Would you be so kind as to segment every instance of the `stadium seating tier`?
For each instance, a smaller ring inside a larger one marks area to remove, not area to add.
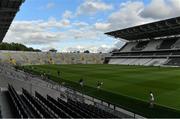
[[[47,98],[46,98],[39,93],[37,92],[35,92],[35,96],[32,96],[27,90],[23,89],[22,90],[22,94],[18,94],[15,90],[12,85],[9,85],[8,88],[8,93],[10,96],[9,104],[10,103],[12,102],[11,108],[13,108],[14,112],[15,112],[13,116],[15,118],[117,118],[114,115],[99,108],[95,106],[87,104],[83,102],[76,101],[69,98],[67,102],[66,102],[59,98],[57,100],[52,97],[48,95],[47,94]]]

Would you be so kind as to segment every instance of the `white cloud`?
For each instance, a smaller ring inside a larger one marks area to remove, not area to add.
[[[146,23],[152,21],[152,19],[142,18],[139,14],[144,7],[144,6],[143,2],[137,1],[131,2],[133,1],[127,1],[129,2],[121,3],[119,10],[118,10],[115,12],[114,12],[109,16],[108,21],[111,25],[111,29],[114,30],[123,28],[132,26],[141,24]]]
[[[99,23],[95,23],[95,27],[97,30],[106,31],[110,29],[110,25],[112,24],[108,23],[103,23],[97,22]]]
[[[84,22],[77,22],[73,23],[73,25],[81,28],[88,27],[90,25],[88,23]]]
[[[71,24],[69,20],[67,19],[63,19],[59,21],[52,17],[47,21],[43,21],[39,23],[37,27],[39,26],[45,29],[50,28],[54,27],[52,28],[58,28],[58,29],[70,26]],[[30,22],[31,24],[31,21]]]
[[[100,53],[98,52],[106,53],[111,51],[113,49],[111,47],[113,46],[110,46],[103,44],[100,46],[93,45],[91,46],[84,46],[78,45],[73,47],[69,47],[64,49],[64,52],[72,52],[76,51],[85,52],[83,51],[88,50],[92,53]]]
[[[152,0],[150,4],[148,5],[143,10],[140,14],[142,17],[146,18],[161,19],[172,17],[179,16],[180,14],[180,0]]]
[[[52,30],[56,29],[60,31],[60,29],[68,27],[70,25],[69,21],[63,20],[57,21],[56,19],[52,18],[47,21],[40,20],[34,21],[14,21],[11,26],[4,40],[6,42],[14,42],[23,43],[27,45],[29,45],[42,44],[40,45],[47,44],[53,42],[57,42],[61,39],[65,39],[66,36],[61,32],[55,32]]]
[[[69,19],[73,17],[73,13],[70,11],[67,10],[63,13],[62,18],[65,19]]]
[[[180,11],[180,0],[168,0],[168,1],[172,7],[173,8],[174,8],[175,13],[178,11]],[[178,15],[179,15],[179,14],[178,13]]]
[[[157,19],[167,17],[171,14],[171,9],[168,4],[165,4],[167,3],[163,0],[152,0],[152,2],[145,8],[144,9],[140,14],[142,17],[147,18],[152,18]]]
[[[77,12],[76,14],[79,15],[83,15],[81,14],[86,15],[92,15],[100,11],[103,11],[110,10],[114,7],[112,5],[108,4],[105,3],[100,0],[84,0],[84,2],[78,7]]]
[[[98,37],[99,33],[97,32],[92,30],[88,30],[84,31],[85,30],[72,29],[74,30],[70,30],[67,32],[67,36],[68,34],[69,38],[73,39],[84,40],[97,40],[99,36]]]
[[[38,45],[42,46],[51,47],[52,44],[57,44],[63,41],[71,39],[74,40],[94,40],[98,39],[98,32],[91,30],[89,24],[88,24],[84,22],[77,22],[71,23],[69,20],[65,19],[59,20],[59,21],[54,18],[51,18],[47,21],[40,20],[34,21],[14,21],[11,26],[4,40],[4,42],[13,42],[22,43],[26,45]],[[86,27],[84,26],[88,27],[85,29],[80,29],[82,28]],[[89,26],[89,30],[88,28]]]

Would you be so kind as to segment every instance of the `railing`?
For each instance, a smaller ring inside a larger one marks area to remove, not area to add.
[[[83,94],[77,91],[73,90],[69,88],[67,88],[68,93],[67,91],[66,94],[67,92],[67,97],[72,99],[78,101],[93,105],[106,111],[110,113],[115,115],[116,116],[121,117],[123,114],[123,117],[130,118],[145,118],[137,114],[126,110],[122,108],[121,107],[111,103],[111,102],[104,101],[103,99],[99,99]]]

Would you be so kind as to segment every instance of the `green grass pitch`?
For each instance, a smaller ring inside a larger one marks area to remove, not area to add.
[[[75,82],[73,83],[78,83],[79,79],[83,78],[86,86],[90,89],[92,88],[94,92],[90,94],[96,97],[102,98],[109,101],[117,104],[121,104],[122,102],[121,96],[126,96],[130,98],[145,102],[149,102],[149,92],[152,91],[155,96],[155,102],[159,105],[175,109],[180,111],[180,68],[155,67],[133,66],[111,65],[80,65],[48,65],[32,66],[36,69],[33,70],[37,72],[43,71],[47,72],[51,75],[57,77],[57,70],[59,70],[62,78],[66,81]],[[103,95],[94,89],[96,89],[97,81],[101,81],[104,83],[101,89]],[[61,82],[57,78],[56,81]],[[103,92],[109,93],[109,95],[104,93]],[[29,69],[29,66],[25,67]],[[88,92],[88,88],[86,91]],[[125,99],[125,103],[127,103]]]

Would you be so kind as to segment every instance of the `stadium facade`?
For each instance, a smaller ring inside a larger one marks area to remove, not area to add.
[[[169,66],[180,66],[180,17],[176,17],[174,18],[168,19],[142,25],[119,30],[106,33],[104,34],[117,38],[124,39],[127,41],[125,45],[117,51],[113,52],[111,56],[106,58],[106,63],[111,64],[133,65],[156,66],[160,66],[164,65]]]

